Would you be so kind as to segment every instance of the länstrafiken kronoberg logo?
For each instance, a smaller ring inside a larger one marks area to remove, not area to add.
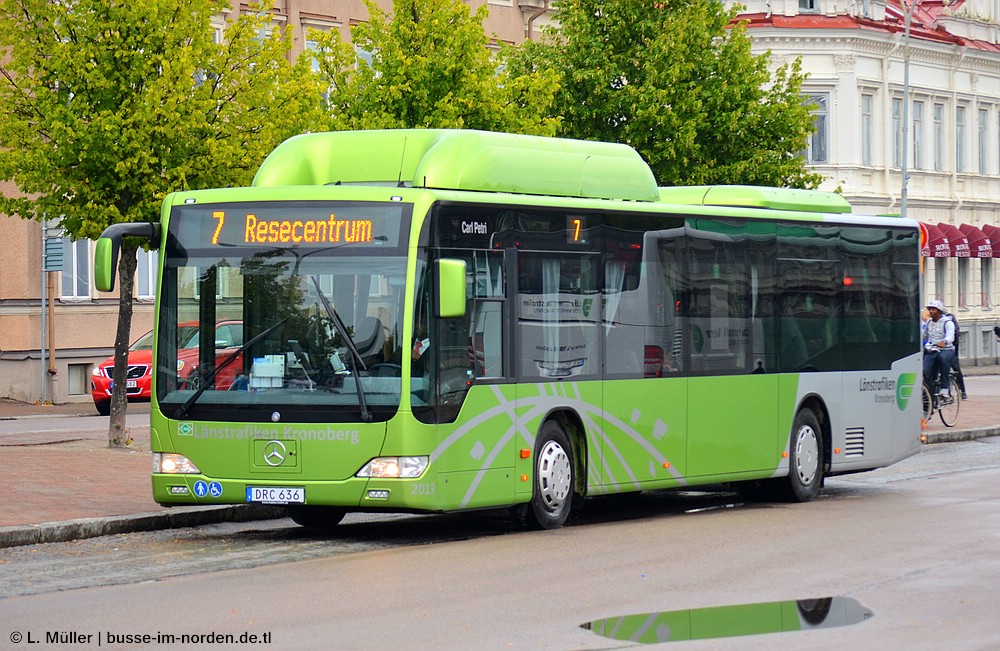
[[[896,386],[896,402],[900,411],[904,411],[909,401],[913,394],[916,382],[916,373],[903,373],[898,378]]]

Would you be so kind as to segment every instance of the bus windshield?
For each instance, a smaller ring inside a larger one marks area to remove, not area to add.
[[[387,419],[398,409],[401,397],[401,335],[406,262],[402,233],[408,232],[409,207],[402,204],[319,204],[299,203],[182,207],[172,213],[165,247],[159,323],[157,397],[165,413],[174,417],[222,420],[294,420],[298,422]],[[192,333],[191,322],[201,325]]]

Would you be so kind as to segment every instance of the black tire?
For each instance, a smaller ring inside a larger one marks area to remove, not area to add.
[[[824,466],[822,433],[817,417],[811,409],[804,408],[797,413],[793,423],[789,448],[789,473],[785,486],[785,498],[790,501],[805,502],[812,500],[817,496],[823,483],[823,472]]]
[[[111,401],[109,400],[107,401],[99,402],[95,402],[95,407],[99,415],[104,416],[109,416],[111,408]]]
[[[950,398],[939,397],[938,402],[938,414],[943,424],[947,427],[953,427],[957,422],[959,414],[961,401],[960,397],[961,393],[958,387],[956,379],[952,376],[950,379]]]
[[[319,529],[331,529],[337,526],[343,519],[347,513],[346,509],[337,507],[323,506],[289,505],[287,509],[288,515],[295,523],[304,527]]]
[[[825,622],[830,612],[832,604],[832,597],[826,597],[828,598],[800,600],[796,602],[799,613],[802,619],[807,623],[813,626],[817,626]]]
[[[934,404],[932,395],[926,383],[922,383],[922,398],[923,418],[924,426],[934,413]]]
[[[553,529],[561,527],[566,521],[571,511],[574,496],[575,474],[573,451],[568,437],[561,426],[555,421],[547,421],[541,428],[536,439],[534,454],[535,461],[532,499],[527,509],[527,524],[530,529]]]

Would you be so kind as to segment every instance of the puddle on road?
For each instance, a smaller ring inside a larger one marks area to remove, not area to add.
[[[827,628],[857,624],[873,617],[874,613],[851,597],[827,597],[823,598],[758,603],[620,616],[585,623],[582,627],[602,636],[616,640],[649,644],[730,637]]]

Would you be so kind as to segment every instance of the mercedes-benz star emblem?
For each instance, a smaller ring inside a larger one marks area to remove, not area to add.
[[[277,440],[270,440],[264,447],[264,461],[269,465],[275,467],[282,465],[286,458],[287,454],[286,448],[284,444]]]

